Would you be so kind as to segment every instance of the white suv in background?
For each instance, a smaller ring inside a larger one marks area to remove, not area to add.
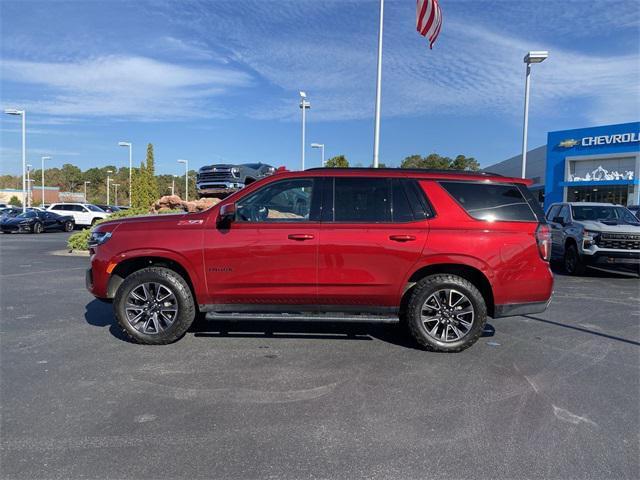
[[[47,210],[63,215],[70,215],[74,217],[76,225],[80,225],[91,226],[96,220],[108,218],[109,214],[95,205],[80,203],[53,203]]]

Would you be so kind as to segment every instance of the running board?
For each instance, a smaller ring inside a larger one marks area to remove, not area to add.
[[[329,314],[307,313],[309,314],[299,313],[235,313],[213,312],[206,312],[206,320],[243,321],[255,321],[306,322],[333,322],[364,323],[398,323],[399,319],[397,315],[390,314],[380,315],[358,314],[360,315],[348,314],[342,315],[334,313]]]

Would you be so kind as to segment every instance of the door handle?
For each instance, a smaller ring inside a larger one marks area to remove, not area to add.
[[[412,235],[391,235],[389,238],[394,241],[401,242],[415,241],[416,237]]]
[[[288,237],[289,239],[299,241],[311,240],[315,238],[313,234],[289,234]]]

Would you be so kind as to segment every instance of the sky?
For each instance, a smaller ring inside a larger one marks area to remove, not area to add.
[[[132,141],[135,164],[143,160],[148,142],[154,143],[157,172],[179,175],[184,168],[176,159],[189,159],[190,169],[213,163],[263,162],[292,169],[300,169],[301,125],[298,91],[305,90],[312,107],[307,113],[306,168],[320,165],[320,150],[308,148],[311,142],[325,143],[326,158],[344,153],[353,165],[372,163],[378,11],[378,0],[144,1],[66,1],[0,0],[0,102],[3,108],[27,109],[28,162],[39,168],[41,155],[51,156],[48,167],[72,162],[83,169],[102,165],[128,166],[128,153],[117,142]],[[518,154],[521,148],[525,65],[522,58],[528,50],[549,50],[550,58],[532,68],[529,134],[529,148],[545,144],[548,131],[640,120],[640,8],[635,1],[597,0],[440,0],[444,24],[433,51],[415,29],[415,0],[385,0],[380,160],[393,167],[409,154],[473,155],[484,167]],[[0,173],[17,173],[21,170],[19,117],[0,115]]]

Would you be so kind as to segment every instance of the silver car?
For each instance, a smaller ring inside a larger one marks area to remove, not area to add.
[[[608,203],[572,202],[552,203],[547,212],[546,217],[551,226],[552,238],[552,260],[563,262],[567,274],[580,275],[588,268],[640,275],[640,221],[625,207]]]

